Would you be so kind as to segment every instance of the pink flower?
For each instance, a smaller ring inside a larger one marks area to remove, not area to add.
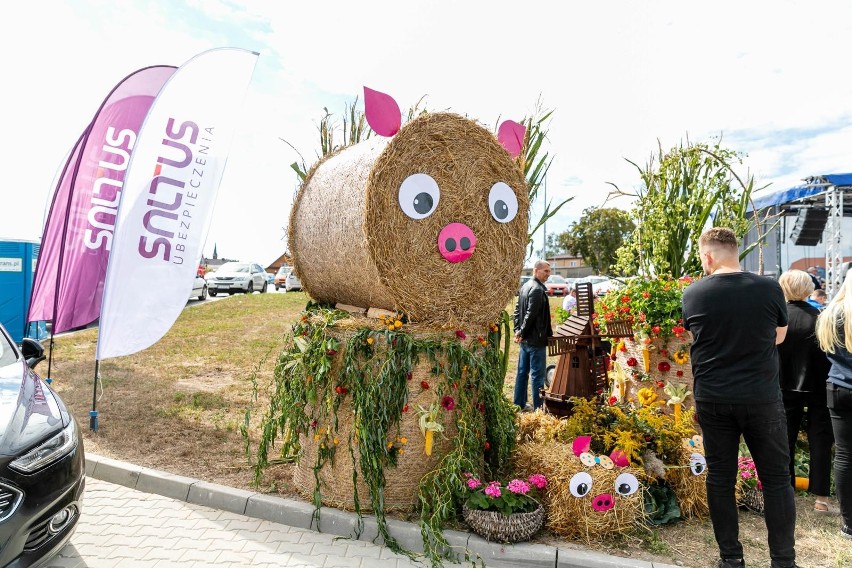
[[[494,498],[498,498],[501,496],[501,492],[499,483],[493,482],[484,489],[485,494]]]
[[[456,330],[455,333],[456,337],[463,340],[466,339],[466,334],[461,330]]]
[[[444,409],[448,411],[452,411],[455,407],[455,403],[453,398],[449,396],[444,396],[441,400],[441,404]]]
[[[528,493],[530,489],[529,485],[525,482],[518,479],[514,479],[507,484],[507,489],[511,492],[517,494],[524,494]]]
[[[547,485],[547,481],[544,475],[538,474],[532,474],[528,479],[529,483],[530,483],[539,489],[543,489]]]
[[[468,479],[467,484],[470,489],[475,489],[479,488],[482,484],[479,480],[473,477],[472,477]]]

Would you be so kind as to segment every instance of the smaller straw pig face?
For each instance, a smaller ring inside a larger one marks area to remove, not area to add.
[[[596,455],[590,452],[590,445],[591,439],[587,437],[579,437],[572,443],[574,453],[587,469],[576,473],[570,479],[569,488],[573,496],[579,498],[591,498],[591,508],[596,512],[602,513],[614,508],[618,497],[628,497],[637,492],[640,486],[638,479],[634,474],[625,470],[630,465],[624,454],[617,450],[613,451],[610,456],[602,455]],[[626,468],[623,472],[618,473],[618,469]]]
[[[431,321],[437,316],[447,322],[485,324],[495,318],[514,292],[526,248],[529,198],[523,173],[492,134],[469,119],[448,113],[436,113],[421,117],[410,123],[395,135],[377,163],[369,179],[366,200],[365,233],[384,285],[391,289],[400,306],[416,321]],[[481,321],[471,321],[474,308],[483,310]],[[447,308],[435,314],[436,295]]]

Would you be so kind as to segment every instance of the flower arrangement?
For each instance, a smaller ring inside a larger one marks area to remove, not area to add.
[[[494,511],[507,515],[515,513],[527,513],[535,511],[540,505],[537,499],[538,492],[547,486],[547,479],[541,474],[530,475],[527,480],[513,479],[504,485],[498,481],[483,482],[471,473],[465,473],[465,504],[469,509],[485,511]]]
[[[762,492],[762,483],[759,479],[756,467],[752,458],[748,456],[740,456],[738,459],[738,483],[748,489],[755,489]]]
[[[633,326],[638,339],[642,340],[675,336],[681,337],[686,331],[683,327],[681,302],[683,289],[694,281],[686,276],[675,280],[671,277],[637,278],[629,281],[625,287],[607,294],[600,299],[595,311],[595,322],[604,333],[608,322],[616,320],[626,320]]]

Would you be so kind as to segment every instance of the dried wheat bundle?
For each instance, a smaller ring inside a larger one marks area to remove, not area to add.
[[[515,292],[527,244],[529,197],[523,173],[492,133],[471,120],[451,113],[426,114],[408,123],[391,139],[371,138],[325,159],[311,170],[293,204],[289,231],[290,251],[305,290],[317,301],[402,311],[411,321],[428,324],[441,329],[467,329],[486,326],[497,318]],[[416,220],[405,213],[400,202],[403,183],[415,174],[428,174],[439,190],[432,213]],[[464,261],[450,262],[439,250],[439,234],[454,223],[466,226],[474,237],[473,254]],[[517,201],[513,216],[509,222],[498,222],[493,212],[492,190],[502,181]]]

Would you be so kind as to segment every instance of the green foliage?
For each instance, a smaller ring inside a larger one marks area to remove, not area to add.
[[[738,153],[718,145],[694,144],[688,142],[663,153],[661,146],[656,161],[653,156],[644,169],[633,162],[644,185],[636,194],[626,193],[615,187],[615,195],[637,197],[631,215],[637,225],[631,237],[618,251],[617,269],[624,274],[671,275],[675,277],[700,274],[701,266],[698,251],[698,238],[708,226],[726,226],[732,228],[739,238],[745,235],[750,225],[746,212],[753,186],[753,176],[744,183],[733,171],[732,166],[743,163]]]
[[[669,524],[675,522],[681,518],[681,511],[675,493],[665,481],[658,481],[649,485],[644,495],[644,507],[647,520],[653,525],[658,525]],[[663,548],[664,544],[660,541],[658,533],[653,533],[654,536],[649,544]]]
[[[558,241],[559,247],[572,253],[581,255],[587,265],[591,266],[597,273],[609,273],[617,259],[617,252],[634,230],[635,226],[628,213],[616,208],[601,208],[591,207],[584,210],[582,216],[578,222],[572,223],[568,230],[558,235]]]
[[[514,408],[502,395],[504,358],[496,346],[500,344],[500,327],[495,324],[487,338],[476,338],[464,343],[457,338],[417,338],[399,329],[361,327],[344,341],[334,323],[346,314],[314,306],[293,328],[293,342],[279,357],[270,405],[261,422],[261,435],[256,454],[255,483],[259,483],[275,442],[281,441],[280,455],[285,458],[299,451],[299,435],[312,436],[319,445],[314,471],[314,504],[318,513],[321,503],[319,472],[329,460],[342,458],[338,451],[343,448],[352,464],[355,510],[361,516],[360,498],[369,498],[379,532],[387,547],[405,553],[388,531],[384,505],[385,471],[396,466],[405,441],[396,436],[403,411],[407,408],[410,372],[422,359],[429,363],[434,380],[430,381],[439,402],[451,399],[458,433],[453,439],[453,447],[421,481],[419,494],[421,527],[426,554],[433,566],[440,566],[442,558],[451,556],[451,548],[441,533],[445,523],[456,516],[461,501],[457,491],[464,472],[495,471],[508,461],[515,443]],[[338,409],[347,397],[352,402],[355,418],[353,435],[343,440],[338,431]],[[357,495],[358,464],[371,495]],[[444,421],[449,414],[441,410],[435,420]]]

